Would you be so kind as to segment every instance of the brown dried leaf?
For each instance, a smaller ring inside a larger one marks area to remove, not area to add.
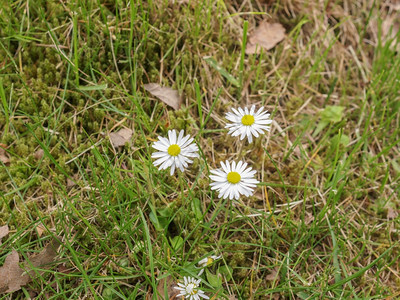
[[[279,269],[280,268],[276,267],[270,271],[272,272],[266,276],[266,280],[269,281],[273,281],[279,279],[278,277],[278,273]]]
[[[398,212],[392,208],[390,207],[388,207],[387,212],[387,217],[389,220],[394,219],[398,216]]]
[[[179,95],[178,91],[172,89],[168,87],[162,87],[158,84],[154,83],[144,84],[144,88],[154,96],[156,97],[171,107],[175,110],[179,110],[181,103],[181,98]]]
[[[117,132],[110,133],[109,137],[112,144],[115,148],[117,148],[125,145],[126,142],[130,140],[133,134],[133,132],[132,130],[127,128],[123,128]]]
[[[34,155],[33,155],[36,160],[38,160],[42,158],[44,154],[44,150],[42,149],[37,150],[35,153],[34,151]]]
[[[387,6],[397,11],[400,10],[400,0],[390,0],[388,4],[387,2]]]
[[[171,276],[168,276],[158,281],[159,282],[157,288],[158,295],[156,296],[160,297],[162,297],[158,299],[170,300],[168,299],[175,299],[175,298],[179,293],[180,292],[176,289],[174,289],[175,283]],[[166,299],[165,296],[165,288],[167,288],[167,293],[169,298]]]
[[[57,249],[60,244],[59,241],[60,237],[56,237],[38,254],[28,259],[24,264],[24,268],[19,267],[19,257],[18,253],[14,249],[7,257],[4,264],[0,269],[0,293],[11,293],[19,290],[23,286],[29,283],[32,279],[36,277],[37,272],[35,272],[34,268],[46,268],[49,264],[53,262],[57,254]]]
[[[46,230],[45,227],[41,226],[43,225],[38,225],[36,228],[38,236],[41,237],[45,231]]]
[[[2,144],[0,144],[0,160],[3,164],[8,165],[10,163],[10,159],[7,153],[4,148],[6,148],[6,145]]]
[[[0,244],[1,246],[1,241],[3,237],[7,236],[9,232],[9,228],[8,225],[4,225],[6,226],[1,226],[0,229]]]
[[[256,53],[257,54],[261,52],[261,48],[264,48],[265,50],[269,50],[276,46],[280,42],[284,39],[285,35],[285,28],[281,24],[277,23],[272,23],[264,22],[260,24],[250,36],[247,42],[245,54],[252,54]]]
[[[75,186],[76,184],[74,181],[68,178],[67,179],[67,187],[69,188]]]
[[[12,292],[20,289],[19,283],[25,280],[21,277],[23,270],[18,266],[19,259],[19,255],[14,249],[6,258],[4,264],[0,269],[0,293],[8,292]]]
[[[308,225],[312,222],[313,222],[315,218],[314,217],[312,213],[310,213],[306,212],[306,215],[304,219],[304,223],[307,225]]]

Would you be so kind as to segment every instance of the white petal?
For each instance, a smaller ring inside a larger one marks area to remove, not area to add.
[[[159,143],[160,143],[165,146],[166,146],[167,149],[170,145],[171,145],[168,139],[164,137],[159,137]]]
[[[177,144],[180,145],[180,141],[182,140],[184,134],[184,130],[181,130],[179,133],[179,135],[177,139]]]
[[[225,182],[226,180],[226,178],[218,176],[210,175],[210,177],[209,175],[210,179],[216,182]]]
[[[237,116],[242,116],[242,115],[237,109],[233,108],[232,109]]]
[[[169,130],[168,133],[170,144],[176,144],[176,131],[174,130]]]
[[[161,164],[170,158],[170,156],[168,155],[166,155],[162,157],[153,162],[153,165],[156,166],[160,165]]]
[[[192,138],[189,137],[191,136],[186,136],[190,138],[189,139],[184,141],[185,142],[181,144],[181,148],[185,148],[186,147],[191,143],[192,143],[194,139]],[[186,140],[186,137],[185,138]]]
[[[168,147],[167,147],[163,144],[160,142],[155,142],[152,146],[153,148],[158,150],[161,151],[167,152],[168,151]]]
[[[226,173],[229,173],[228,167],[225,165],[223,161],[220,162],[222,163],[220,163],[223,169]]]
[[[254,118],[255,117],[259,116],[260,112],[261,114],[264,109],[264,107],[260,107],[256,113],[254,114]]]
[[[150,156],[153,158],[159,158],[165,156],[169,156],[168,153],[164,152],[155,152]]]

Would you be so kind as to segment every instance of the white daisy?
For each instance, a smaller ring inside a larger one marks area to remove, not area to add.
[[[212,255],[212,256],[207,257],[199,261],[198,263],[200,266],[201,267],[206,267],[210,265],[216,260],[221,258],[221,255],[219,256]]]
[[[197,145],[193,143],[193,138],[190,138],[190,134],[183,137],[185,131],[181,130],[178,137],[175,130],[168,130],[168,139],[160,136],[157,138],[160,139],[151,146],[159,151],[152,154],[151,158],[158,158],[152,163],[156,166],[160,165],[159,170],[166,169],[171,166],[170,173],[172,176],[176,168],[178,168],[183,172],[188,165],[188,164],[194,162],[188,157],[198,157],[198,149]]]
[[[175,297],[178,297],[183,296],[187,299],[192,300],[200,300],[200,297],[205,299],[209,299],[209,297],[205,295],[203,291],[199,289],[199,285],[201,281],[200,279],[196,280],[195,278],[191,277],[184,277],[184,281],[185,282],[181,283],[178,282],[178,287],[173,287],[181,292]]]
[[[221,162],[222,169],[217,169],[209,171],[214,175],[210,175],[210,179],[214,181],[210,185],[212,190],[218,190],[219,194],[218,197],[226,199],[226,198],[239,200],[240,194],[247,196],[253,195],[253,190],[259,182],[258,180],[254,178],[256,171],[252,171],[251,167],[247,168],[247,163],[240,161],[236,164],[236,162],[232,162],[232,166],[227,160],[225,163]]]
[[[262,107],[255,113],[255,105],[252,105],[250,110],[246,107],[243,109],[239,107],[238,109],[232,108],[233,113],[231,112],[226,113],[226,119],[232,122],[227,124],[224,128],[230,128],[228,133],[234,136],[240,136],[240,140],[243,140],[246,135],[249,143],[252,143],[253,135],[257,138],[260,134],[264,134],[264,131],[269,131],[272,120],[269,119],[270,114],[266,111],[263,112],[264,108]]]
[[[202,268],[199,273],[198,276],[202,275],[202,272],[203,274],[205,268],[209,266],[216,260],[221,258],[221,255],[219,256],[212,255],[212,256],[207,257],[203,259],[198,262],[198,265]]]

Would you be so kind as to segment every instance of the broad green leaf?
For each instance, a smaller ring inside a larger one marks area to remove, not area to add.
[[[321,116],[321,120],[325,122],[331,122],[336,123],[341,121],[343,116],[343,112],[345,108],[346,107],[340,106],[328,106],[322,111]]]
[[[173,249],[176,251],[181,248],[184,242],[183,238],[180,236],[175,236],[175,237],[171,239],[170,237],[170,241]]]
[[[336,123],[341,121],[343,117],[343,112],[345,108],[346,107],[340,106],[328,106],[322,111],[321,116],[321,120],[313,134],[313,136],[315,136],[323,130],[330,123]]]
[[[222,284],[222,278],[218,275],[220,274],[215,275],[211,273],[211,272],[206,269],[206,276],[209,284],[212,286],[216,288],[220,287]]]
[[[201,203],[199,199],[198,198],[194,198],[192,202],[191,201],[192,210],[194,213],[197,220],[201,220],[203,216],[203,214],[201,208]]]
[[[350,137],[344,134],[336,134],[331,140],[331,145],[333,149],[336,149],[339,145],[339,147],[342,146],[346,147],[350,142]]]
[[[297,295],[300,299],[307,300],[305,299],[310,299],[311,296],[308,294],[304,292],[298,292]]]
[[[232,275],[233,271],[232,267],[226,265],[222,265],[224,266],[219,267],[218,272],[224,275],[225,275],[225,276],[228,281],[232,279]]]

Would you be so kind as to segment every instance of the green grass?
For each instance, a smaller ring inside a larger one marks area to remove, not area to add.
[[[184,276],[198,276],[197,262],[210,255],[223,255],[201,275],[203,291],[214,299],[379,299],[400,296],[399,217],[390,217],[390,211],[399,212],[400,172],[399,148],[400,56],[382,34],[381,26],[388,9],[377,1],[373,7],[365,1],[329,1],[326,5],[311,1],[248,1],[241,5],[236,1],[130,1],[0,1],[0,142],[12,161],[6,165],[0,162],[0,226],[8,224],[11,231],[0,246],[0,266],[13,248],[24,258],[40,250],[56,235],[63,237],[59,255],[53,266],[20,291],[0,295],[5,299],[24,299],[28,296],[40,299],[79,299],[87,296],[91,299],[161,299],[170,292],[166,278],[174,284]],[[200,148],[200,156],[186,172],[169,176],[169,171],[159,171],[151,164],[152,142],[172,128],[191,134]],[[232,201],[219,199],[209,186],[208,172],[225,159],[247,161],[256,171],[260,183],[253,197]],[[227,135],[224,116],[230,108],[252,104],[263,105],[270,111],[275,122],[270,133],[249,145]],[[244,54],[246,39],[263,19],[279,22],[286,28],[287,38],[273,49],[256,56]],[[148,94],[142,86],[152,81],[179,90],[184,96],[181,110],[174,111]],[[132,140],[119,150],[112,147],[108,135],[124,127],[134,130]]]

